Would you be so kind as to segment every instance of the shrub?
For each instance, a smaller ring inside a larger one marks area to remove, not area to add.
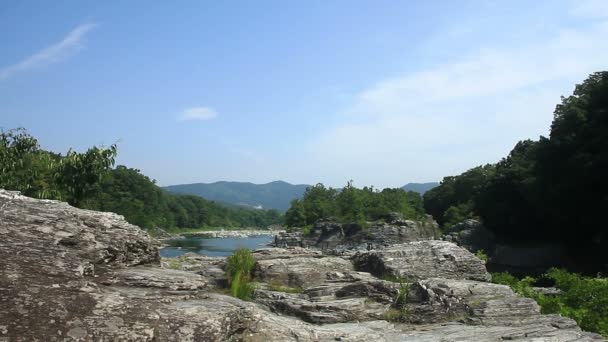
[[[310,236],[312,232],[312,225],[307,225],[302,228],[302,235],[308,237],[306,236]]]
[[[552,268],[543,276],[555,283],[556,288],[561,289],[561,294],[554,296],[548,296],[537,292],[531,287],[537,280],[531,277],[526,277],[520,280],[505,272],[492,274],[493,282],[510,286],[517,294],[537,300],[543,314],[550,314],[557,313],[575,320],[583,330],[599,333],[608,337],[608,279],[592,278],[558,269]]]
[[[252,277],[251,273],[255,265],[255,260],[252,255],[250,250],[246,249],[238,249],[232,255],[227,258],[227,262],[226,271],[231,295],[242,300],[251,300],[253,297],[253,293],[255,288],[254,284],[251,283]]]
[[[479,250],[474,254],[481,260],[485,262],[483,263],[487,263],[487,262],[489,258],[487,254],[486,254],[484,250]]]

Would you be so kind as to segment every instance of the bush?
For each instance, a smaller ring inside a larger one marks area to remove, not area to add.
[[[252,272],[255,265],[255,260],[252,255],[250,250],[246,249],[238,249],[232,255],[227,258],[227,263],[226,270],[231,296],[244,300],[252,300],[255,287],[251,282],[252,278]]]
[[[608,279],[586,277],[563,270],[552,268],[543,277],[555,283],[555,287],[561,290],[561,294],[554,296],[547,296],[533,290],[532,285],[536,282],[536,278],[526,277],[520,280],[505,272],[492,274],[493,282],[509,286],[517,293],[526,297],[533,298],[540,305],[542,314],[559,314],[574,319],[583,330],[599,333],[608,337]]]
[[[479,250],[474,254],[481,260],[485,262],[483,263],[487,263],[489,258],[487,254],[486,254],[484,250]]]

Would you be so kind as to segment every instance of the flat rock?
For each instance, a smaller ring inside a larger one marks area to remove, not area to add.
[[[353,264],[349,261],[339,257],[324,256],[320,254],[308,252],[295,248],[296,254],[291,255],[284,250],[261,252],[253,253],[257,261],[254,271],[254,275],[257,280],[265,282],[278,282],[289,287],[306,288],[324,283],[328,272],[342,272],[353,271]]]

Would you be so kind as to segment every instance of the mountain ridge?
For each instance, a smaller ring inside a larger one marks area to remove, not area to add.
[[[266,183],[258,184],[250,182],[232,181],[219,181],[208,183],[203,182],[171,185],[162,188],[170,192],[195,195],[203,197],[209,200],[235,205],[263,209],[275,209],[281,211],[286,211],[289,207],[291,201],[302,197],[306,189],[312,185],[304,184],[294,184],[281,180],[277,180]],[[427,183],[409,183],[402,187],[405,191],[415,191],[421,194],[440,183],[434,182]]]

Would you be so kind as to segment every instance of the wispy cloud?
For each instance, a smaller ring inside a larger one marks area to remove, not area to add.
[[[10,78],[22,72],[25,72],[43,67],[59,62],[70,56],[79,50],[82,46],[83,41],[88,33],[98,25],[91,23],[86,23],[77,27],[67,34],[61,41],[43,49],[27,57],[15,64],[0,68],[0,81]]]
[[[213,108],[209,107],[193,107],[185,109],[179,116],[178,119],[180,121],[191,121],[195,120],[200,121],[210,120],[217,117],[217,112]]]
[[[341,123],[324,131],[310,143],[308,152],[312,159],[307,161],[307,165],[338,165],[335,170],[326,170],[335,176],[328,181],[339,184],[351,177],[361,184],[398,185],[407,181],[439,180],[442,176],[458,173],[482,163],[493,162],[506,155],[518,140],[546,135],[552,118],[552,112],[562,95],[571,94],[575,83],[581,82],[592,72],[606,69],[608,65],[608,46],[602,43],[608,35],[608,20],[600,20],[585,26],[559,28],[549,37],[530,40],[511,47],[485,47],[422,71],[388,77],[360,92],[353,103],[344,110]],[[312,172],[302,164],[302,172]],[[384,180],[385,184],[377,184],[379,179]],[[344,170],[349,170],[350,174],[344,175]]]

